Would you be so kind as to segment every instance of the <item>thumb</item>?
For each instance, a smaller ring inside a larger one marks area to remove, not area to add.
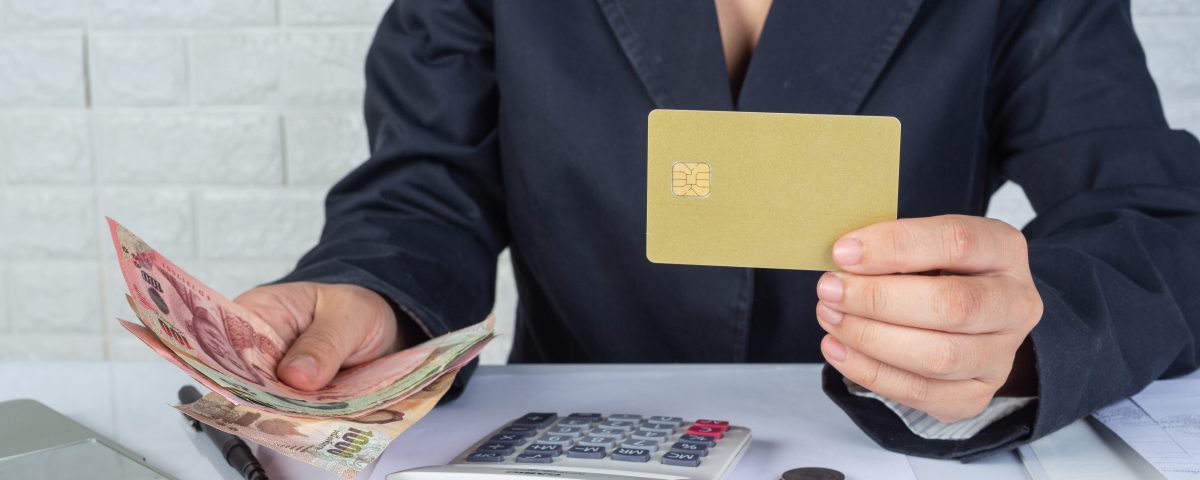
[[[313,391],[323,388],[330,382],[350,356],[354,354],[366,335],[366,329],[356,322],[342,322],[338,319],[318,315],[310,326],[302,332],[284,356],[277,369],[277,374],[282,381],[297,389]]]

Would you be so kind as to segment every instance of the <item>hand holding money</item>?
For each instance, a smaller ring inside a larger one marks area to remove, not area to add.
[[[112,219],[108,220],[122,273],[129,289],[127,300],[143,325],[122,321],[122,325],[165,359],[214,391],[197,402],[175,407],[204,424],[249,439],[278,452],[350,478],[377,459],[391,441],[426,414],[447,391],[457,371],[476,356],[493,336],[493,318],[398,351],[400,346],[414,344],[420,333],[399,334],[395,314],[381,295],[350,285],[284,284],[252,290],[233,303],[182,270]]]
[[[395,312],[383,297],[373,291],[355,285],[297,282],[254,288],[237,297],[234,301],[257,315],[275,330],[289,347],[277,369],[278,377],[290,386],[307,391],[317,390],[326,386],[340,369],[355,366],[398,351],[400,347],[415,345],[423,334],[413,327],[400,334]]]

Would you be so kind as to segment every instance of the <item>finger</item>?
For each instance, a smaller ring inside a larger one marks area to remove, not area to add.
[[[326,386],[361,342],[362,332],[334,322],[317,320],[312,323],[308,329],[304,330],[291,346],[280,363],[277,373],[281,380],[296,388],[304,390],[317,390]]]
[[[834,261],[846,272],[873,275],[893,273],[914,273],[940,269],[960,273],[980,273],[1002,271],[1027,261],[1026,244],[1023,236],[1018,230],[1001,221],[980,217],[957,215],[945,215],[933,217],[897,220],[879,223],[848,233],[836,242],[833,249]]]
[[[929,378],[945,380],[964,380],[977,378],[992,381],[1000,381],[997,365],[1012,364],[1011,353],[1016,347],[1007,337],[995,334],[977,335],[954,334],[895,325],[853,315],[843,315],[818,302],[817,317],[821,326],[848,348],[904,370]]]
[[[817,295],[829,308],[845,313],[911,327],[948,332],[977,334],[1010,332],[1031,328],[1027,321],[1034,320],[1037,294],[1027,286],[1016,279],[1005,276],[956,276],[886,275],[874,276],[843,273],[826,273],[818,280]]]
[[[232,300],[256,315],[274,329],[286,343],[291,344],[312,321],[316,300],[316,284],[299,282],[258,287],[247,291]]]
[[[979,380],[943,380],[927,378],[881,362],[862,353],[848,348],[834,337],[827,335],[821,343],[822,351],[828,362],[848,379],[865,388],[885,397],[912,408],[923,411],[943,422],[950,423],[978,415],[989,403],[996,389],[993,385]]]
[[[363,299],[351,294],[318,294],[312,322],[299,336],[284,356],[277,371],[278,376],[287,384],[303,390],[315,390],[325,387],[343,366],[350,366],[377,358],[395,348],[396,339],[395,322],[382,319],[361,303]]]

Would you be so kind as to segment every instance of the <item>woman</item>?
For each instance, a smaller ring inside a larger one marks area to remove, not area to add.
[[[292,344],[278,375],[296,388],[319,389],[341,368],[477,321],[491,309],[496,255],[510,246],[520,296],[513,362],[827,361],[825,389],[861,427],[886,447],[912,454],[971,459],[1042,436],[1163,376],[1195,370],[1200,307],[1191,286],[1200,282],[1200,146],[1192,135],[1168,129],[1124,0],[764,2],[760,0],[669,2],[639,0],[487,1],[400,0],[385,14],[367,61],[367,111],[372,157],[332,189],[323,239],[280,284],[250,291],[237,300],[271,321]],[[830,252],[843,272],[830,273],[655,265],[644,259],[646,116],[653,108],[890,115],[904,123],[899,210],[902,219],[850,232]],[[992,192],[1007,179],[1022,185],[1039,215],[1022,233],[982,216]],[[910,428],[898,413],[934,417]]]

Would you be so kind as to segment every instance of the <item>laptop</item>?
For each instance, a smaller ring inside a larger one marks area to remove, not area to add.
[[[20,399],[0,403],[0,480],[15,479],[91,480],[98,479],[152,480],[175,480],[149,465],[144,458],[40,403],[30,399]]]

